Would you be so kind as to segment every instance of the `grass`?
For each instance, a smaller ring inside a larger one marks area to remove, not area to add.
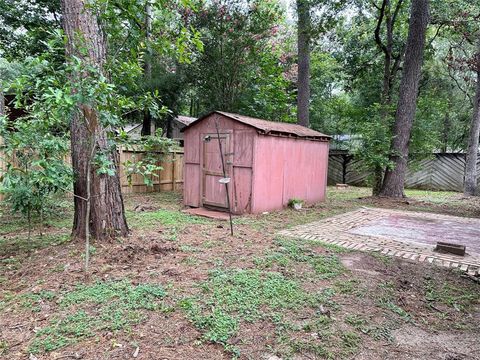
[[[274,319],[277,312],[283,310],[298,310],[306,306],[314,306],[315,298],[304,291],[298,282],[287,278],[279,273],[252,269],[248,270],[240,269],[232,270],[217,270],[212,273],[208,281],[201,285],[202,295],[195,298],[189,298],[182,301],[181,306],[196,327],[204,331],[204,339],[213,342],[223,344],[226,349],[234,352],[228,342],[238,331],[242,322],[252,322],[264,319]]]
[[[70,228],[72,223],[72,201],[66,197],[56,196],[52,199],[48,199],[45,207],[44,220],[44,224],[42,225],[38,216],[33,216],[32,221],[32,233],[38,233],[41,231],[48,231],[48,228],[43,228],[46,226],[58,229],[65,228]],[[0,201],[0,236],[18,233],[27,233],[28,223],[25,217],[19,214],[13,214],[6,201]]]
[[[32,253],[37,250],[52,246],[56,246],[70,242],[70,237],[68,234],[60,233],[51,233],[42,235],[32,235],[29,241],[26,235],[22,235],[10,237],[0,237],[0,273],[7,271],[16,270],[20,268],[22,262],[20,258]]]
[[[127,280],[116,282],[98,282],[92,285],[79,285],[73,290],[59,294],[48,292],[31,293],[23,296],[21,306],[28,308],[32,311],[41,311],[41,304],[47,303],[51,306],[57,305],[60,309],[54,319],[50,320],[49,324],[36,332],[35,337],[29,347],[29,352],[34,353],[49,352],[79,341],[85,338],[96,336],[99,332],[107,330],[112,332],[127,331],[134,325],[139,323],[147,317],[145,311],[164,310],[162,299],[167,295],[162,286],[154,284],[145,284],[133,285]]]
[[[175,240],[179,232],[189,225],[194,224],[205,224],[209,223],[209,220],[205,218],[193,216],[186,214],[177,210],[162,209],[162,210],[142,212],[127,211],[126,214],[129,225],[133,228],[142,229],[153,229],[161,227],[167,228],[167,235],[170,240]]]
[[[300,239],[293,239],[281,237],[275,239],[276,250],[269,252],[266,256],[256,259],[256,264],[261,268],[271,268],[275,266],[287,269],[294,273],[294,268],[297,263],[304,263],[309,265],[314,271],[320,279],[331,279],[345,272],[345,268],[341,263],[338,255],[333,253],[325,254],[317,254]],[[328,248],[332,251],[344,252],[342,248],[332,246]]]
[[[467,313],[475,304],[480,304],[480,298],[478,290],[467,287],[456,286],[447,282],[439,283],[427,277],[424,282],[424,286],[425,298],[429,307],[435,304],[442,304],[461,312]]]
[[[401,307],[395,303],[395,285],[391,282],[387,281],[381,283],[378,287],[377,303],[379,307],[390,311],[398,316],[405,321],[410,321],[412,316]]]

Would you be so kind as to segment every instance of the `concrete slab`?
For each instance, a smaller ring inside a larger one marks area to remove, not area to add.
[[[182,211],[188,214],[198,216],[205,217],[217,220],[221,220],[228,221],[229,219],[229,214],[226,212],[211,210],[203,208],[189,208]]]
[[[354,228],[349,233],[368,236],[384,236],[406,244],[425,245],[435,246],[438,241],[461,245],[465,245],[467,253],[480,255],[480,221],[477,223],[466,223],[455,218],[447,219],[442,218],[438,219],[426,218],[425,216],[419,217],[418,214],[402,214],[392,213],[383,218],[372,221]]]
[[[458,217],[438,214],[403,211],[386,209],[366,208],[339,215],[316,222],[295,227],[280,232],[283,236],[302,237],[323,242],[335,244],[342,247],[361,250],[372,249],[388,256],[396,256],[405,260],[423,262],[457,268],[477,274],[480,272],[480,219]],[[437,241],[466,245],[466,255],[462,256],[434,251]],[[356,246],[360,244],[365,247]]]

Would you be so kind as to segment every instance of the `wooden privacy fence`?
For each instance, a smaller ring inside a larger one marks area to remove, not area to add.
[[[144,155],[144,151],[140,149],[119,147],[120,163],[120,180],[123,193],[157,192],[162,191],[170,191],[181,190],[183,187],[183,155],[184,157],[183,149],[170,151],[169,153],[158,153],[160,160],[157,164],[164,169],[156,172],[158,176],[151,176],[153,186],[147,186],[144,181],[144,177],[134,173],[131,178],[131,184],[129,184],[126,174],[124,163],[128,160],[134,162],[142,160]]]
[[[465,160],[465,154],[461,153],[436,153],[431,157],[423,160],[407,170],[405,187],[409,188],[413,188],[433,190],[458,191],[463,191]],[[344,183],[356,186],[363,186],[367,185],[369,177],[369,173],[363,170],[361,161],[356,159],[345,151],[336,151],[329,154],[328,184],[333,185],[339,183]],[[479,185],[480,183],[480,158],[477,166]]]
[[[164,169],[157,172],[158,177],[152,175],[153,186],[147,186],[142,175],[133,174],[130,185],[126,174],[124,163],[128,160],[133,162],[140,161],[143,157],[145,152],[140,148],[128,148],[120,146],[118,149],[120,157],[120,181],[123,194],[130,193],[153,192],[182,190],[183,186],[183,149],[174,150],[167,153],[158,153],[159,160],[158,165]],[[0,143],[0,179],[6,168],[6,163],[2,149],[2,143]],[[3,200],[3,195],[0,193],[0,201]],[[70,161],[69,155],[66,161]],[[0,141],[2,141],[1,136]]]

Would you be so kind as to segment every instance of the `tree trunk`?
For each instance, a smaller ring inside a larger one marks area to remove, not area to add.
[[[415,116],[419,82],[421,76],[421,72],[427,27],[429,19],[429,7],[428,0],[413,0],[412,3],[409,25],[409,32],[407,40],[404,67],[400,87],[399,97],[395,119],[392,147],[390,159],[394,164],[394,168],[386,171],[383,185],[380,195],[390,197],[404,197],[404,184],[407,167],[409,151],[409,145],[412,127]]]
[[[147,0],[145,8],[145,29],[146,49],[146,53],[144,69],[145,73],[145,80],[149,89],[151,87],[152,73],[152,66],[151,61],[152,57],[150,40],[151,42],[152,22],[152,9],[151,5],[150,0]],[[152,135],[152,117],[150,111],[145,108],[142,126],[141,135],[144,136]]]
[[[4,94],[2,89],[0,87],[0,116],[2,116],[6,114],[5,103],[5,99]]]
[[[390,0],[383,0],[379,10],[377,25],[374,32],[375,41],[379,49],[383,52],[384,56],[383,85],[382,84],[380,119],[381,123],[380,126],[388,125],[391,110],[392,98],[392,91],[393,83],[397,75],[401,61],[403,57],[403,52],[401,51],[394,57],[394,28],[396,24],[398,14],[403,4],[404,0],[399,0],[393,10]],[[372,195],[376,196],[380,194],[382,187],[385,169],[382,166],[378,165],[373,168],[373,174]],[[384,43],[381,36],[382,24],[385,24],[386,34]]]
[[[450,119],[450,118],[448,110],[447,110],[444,117],[443,127],[442,142],[442,152],[446,153],[448,150],[449,135],[451,130]],[[450,103],[449,106],[450,108]]]
[[[472,196],[477,195],[477,168],[478,154],[480,130],[480,39],[478,42],[478,51],[476,54],[476,62],[475,60],[477,78],[476,91],[473,115],[470,128],[466,158],[465,171],[464,194],[468,196]]]
[[[310,93],[310,37],[311,23],[310,8],[308,4],[308,0],[297,0],[298,30],[297,28],[298,44],[298,72],[297,87],[298,91],[297,98],[297,123],[307,127],[309,126],[309,115]]]
[[[89,224],[90,234],[98,240],[128,235],[128,228],[124,212],[124,208],[118,172],[118,154],[108,141],[106,130],[100,123],[98,114],[94,104],[79,103],[71,122],[71,147],[72,165],[75,173],[74,192],[74,221],[72,233],[73,238],[86,239],[87,201],[88,197],[87,182],[88,163],[92,160],[92,155],[89,150],[94,143],[97,150],[105,154],[114,165],[116,169],[115,175],[98,174],[94,166],[91,167],[90,205]],[[68,40],[66,50],[68,56],[76,56],[102,71],[106,58],[106,42],[96,17],[86,5],[86,0],[62,0],[63,27]],[[84,74],[77,74],[73,76],[87,76]]]

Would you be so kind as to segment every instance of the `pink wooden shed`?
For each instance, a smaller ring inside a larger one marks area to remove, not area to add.
[[[227,177],[231,178],[229,189],[231,211],[235,214],[264,212],[284,208],[290,199],[300,199],[309,204],[325,200],[328,166],[329,136],[299,125],[268,121],[219,111],[215,111],[189,124],[184,130],[184,205],[192,207],[208,207],[228,211],[225,185],[218,182],[223,176],[218,140],[220,136],[226,167]],[[216,123],[220,131],[217,137]]]

